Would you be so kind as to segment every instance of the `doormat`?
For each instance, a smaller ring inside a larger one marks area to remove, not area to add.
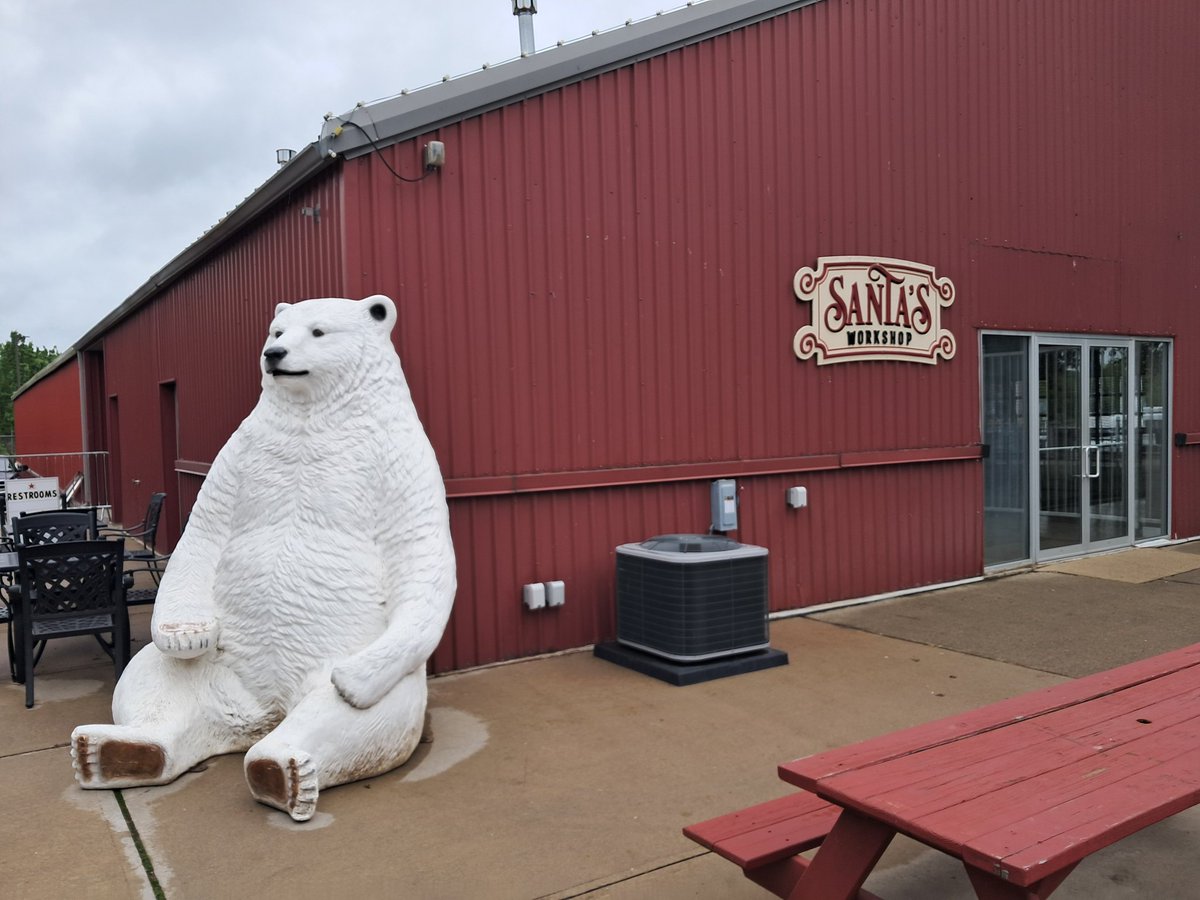
[[[1083,558],[1041,567],[1045,571],[1137,584],[1146,583],[1176,575],[1200,568],[1200,559],[1194,554],[1155,548],[1136,548],[1119,552]]]

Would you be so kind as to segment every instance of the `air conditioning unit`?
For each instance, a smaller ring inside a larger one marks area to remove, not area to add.
[[[719,535],[662,535],[645,541],[621,545],[616,549],[617,641],[623,645],[683,664],[760,651],[769,647],[767,548],[739,543]]]

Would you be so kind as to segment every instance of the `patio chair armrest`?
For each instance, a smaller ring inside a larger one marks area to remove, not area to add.
[[[136,567],[153,567],[168,562],[170,558],[170,554],[159,553],[151,551],[130,551],[125,554],[125,562]],[[130,571],[137,571],[141,569],[135,568]]]
[[[125,591],[130,590],[134,584],[133,574],[129,572],[124,572],[122,575],[122,586]]]
[[[149,529],[142,528],[126,529],[118,529],[105,527],[97,530],[98,535],[103,535],[108,534],[123,537],[130,537],[137,538],[145,535],[149,533]]]

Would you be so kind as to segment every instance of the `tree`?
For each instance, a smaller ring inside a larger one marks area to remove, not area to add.
[[[12,331],[7,343],[0,346],[0,452],[11,453],[13,448],[7,445],[13,433],[13,408],[12,395],[25,383],[60,354],[56,348],[34,347],[23,334]]]

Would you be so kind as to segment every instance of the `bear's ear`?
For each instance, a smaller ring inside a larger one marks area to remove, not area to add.
[[[396,320],[396,309],[393,301],[387,296],[377,294],[364,298],[361,302],[365,307],[371,319],[390,331]]]
[[[275,308],[274,314],[277,316],[285,309],[291,306],[291,304],[284,302],[279,302]]]

